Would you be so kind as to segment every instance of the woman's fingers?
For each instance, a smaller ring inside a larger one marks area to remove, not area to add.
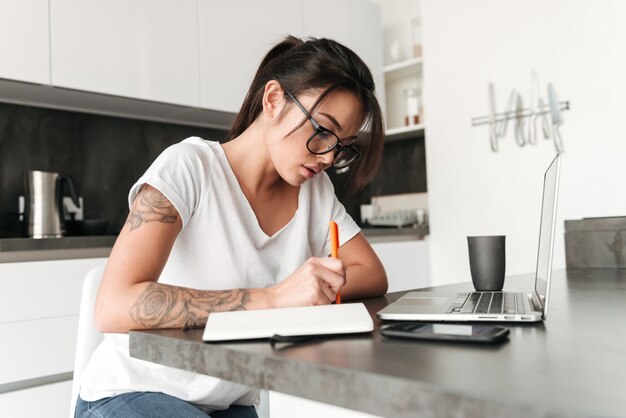
[[[320,279],[327,283],[336,294],[342,286],[344,286],[346,281],[345,276],[345,268],[340,259],[332,258],[319,258],[319,263],[322,268],[319,271]]]
[[[312,257],[305,262],[294,272],[284,280],[276,285],[272,288],[273,300],[273,304],[277,307],[317,305],[333,303],[336,294],[345,283],[345,268],[341,260],[329,258],[316,258]]]
[[[335,300],[335,296],[336,294],[326,282],[322,281],[319,282],[320,294],[320,298],[322,298],[318,304],[329,304],[333,301]]]

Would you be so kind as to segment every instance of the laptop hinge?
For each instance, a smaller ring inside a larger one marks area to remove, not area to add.
[[[531,306],[533,310],[539,312],[543,312],[543,306],[541,301],[536,291],[533,291],[530,296]]]

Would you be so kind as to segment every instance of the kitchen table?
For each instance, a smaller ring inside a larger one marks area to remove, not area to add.
[[[626,409],[626,270],[559,270],[554,273],[548,317],[544,323],[507,325],[511,330],[509,340],[501,345],[487,346],[453,343],[407,341],[382,338],[377,331],[383,322],[376,319],[375,313],[400,296],[401,292],[363,301],[375,320],[376,329],[371,335],[335,337],[308,343],[279,346],[273,350],[266,341],[219,343],[202,343],[202,330],[146,330],[130,332],[130,353],[133,357],[266,389],[386,417],[471,416],[543,417],[548,416],[624,416]],[[532,286],[534,275],[507,276],[504,290],[525,290]],[[470,282],[429,289],[471,291]]]

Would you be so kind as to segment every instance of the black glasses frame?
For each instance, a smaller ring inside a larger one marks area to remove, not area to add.
[[[333,161],[333,166],[336,168],[344,168],[361,158],[361,154],[355,146],[351,144],[346,146],[342,145],[339,138],[335,133],[319,124],[299,101],[290,92],[286,91],[285,92],[288,96],[298,107],[305,115],[315,129],[314,133],[309,138],[306,143],[307,150],[313,154],[318,155],[326,154],[335,150],[335,157]],[[314,138],[321,132],[326,132],[338,139],[335,145],[327,150],[319,152],[312,151],[309,145]],[[355,157],[346,163],[338,166],[335,162],[336,158],[342,151],[350,149],[355,152]]]

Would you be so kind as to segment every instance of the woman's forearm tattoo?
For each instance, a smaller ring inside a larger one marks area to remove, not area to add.
[[[139,227],[144,223],[157,221],[164,223],[173,223],[177,221],[178,213],[172,203],[159,191],[148,184],[144,184],[140,190],[134,201],[129,215],[126,222],[130,225],[131,231]]]
[[[185,288],[157,283],[150,283],[132,307],[130,311],[131,318],[138,324],[146,328],[197,328],[205,325],[208,313],[215,312],[241,310],[245,310],[250,300],[249,291],[245,289],[239,289],[220,291],[205,291]]]

